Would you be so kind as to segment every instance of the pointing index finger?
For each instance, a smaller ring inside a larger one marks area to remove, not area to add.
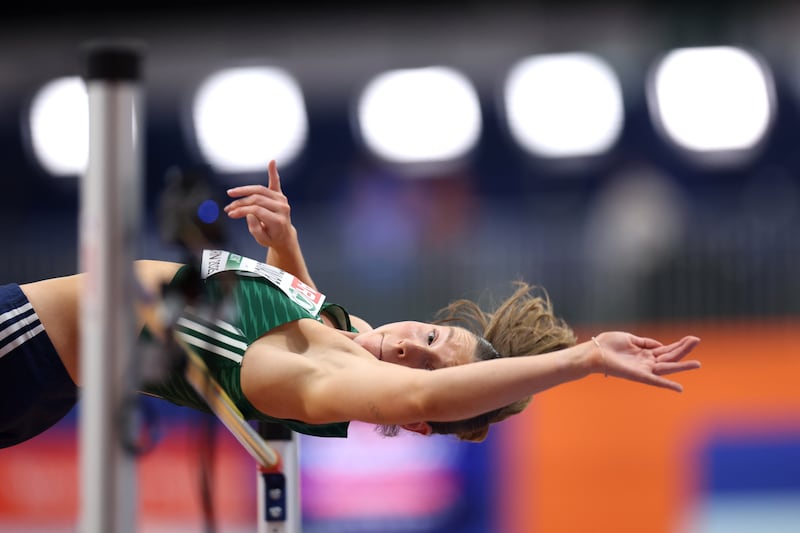
[[[280,181],[280,177],[277,169],[277,165],[275,160],[271,160],[268,165],[268,174],[269,178],[268,189],[278,192],[282,192],[281,187]]]

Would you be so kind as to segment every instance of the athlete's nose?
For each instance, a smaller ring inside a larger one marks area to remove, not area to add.
[[[401,359],[413,359],[414,357],[424,355],[426,348],[417,342],[407,339],[403,339],[398,344],[398,357]]]

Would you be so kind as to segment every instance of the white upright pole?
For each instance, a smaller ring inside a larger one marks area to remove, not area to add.
[[[282,459],[277,468],[268,470],[259,468],[257,472],[258,521],[257,533],[300,533],[302,529],[302,519],[300,499],[299,442],[296,435],[290,430],[278,424],[259,423],[259,433]]]
[[[135,531],[137,497],[135,459],[126,449],[123,440],[128,437],[132,394],[137,386],[131,360],[135,335],[133,260],[138,236],[141,198],[140,153],[142,144],[137,138],[143,130],[139,101],[140,57],[137,47],[118,43],[93,43],[86,47],[85,79],[89,96],[90,142],[88,169],[81,185],[80,232],[80,269],[87,273],[81,301],[81,400],[79,418],[81,492],[80,533],[122,533]]]

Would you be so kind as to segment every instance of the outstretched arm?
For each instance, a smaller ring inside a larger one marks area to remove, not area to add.
[[[687,337],[668,345],[621,332],[605,333],[597,337],[597,343],[588,341],[566,349],[534,356],[497,359],[430,371],[412,369],[379,361],[339,335],[331,342],[322,327],[308,320],[284,326],[280,336],[266,335],[250,347],[243,366],[242,385],[251,402],[268,414],[282,418],[297,418],[310,423],[355,420],[379,424],[407,424],[424,421],[450,421],[468,418],[505,406],[522,398],[595,373],[602,373],[680,392],[680,385],[663,377],[667,374],[698,368],[699,362],[682,360],[700,341],[695,337]],[[303,355],[299,357],[290,347],[304,346]]]
[[[248,230],[257,242],[268,249],[266,263],[292,274],[311,287],[316,288],[311,277],[300,247],[297,231],[291,222],[289,202],[282,191],[276,163],[273,159],[268,166],[268,186],[258,185],[251,185],[232,188],[226,192],[234,200],[224,208],[230,218],[237,219],[246,218]]]

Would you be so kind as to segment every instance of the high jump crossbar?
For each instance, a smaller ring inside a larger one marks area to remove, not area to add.
[[[242,414],[233,403],[227,394],[210,374],[207,367],[200,357],[186,341],[176,331],[174,338],[187,357],[185,376],[194,389],[206,402],[212,411],[256,461],[261,469],[267,471],[275,470],[279,465],[281,458],[277,451],[266,443],[252,426],[247,423]]]
[[[249,453],[257,463],[258,533],[299,533],[302,528],[299,483],[299,451],[298,442],[293,432],[277,424],[260,423],[258,431],[249,425],[227,394],[211,375],[202,359],[176,331],[173,336],[187,357],[185,372],[186,379],[218,418]]]

